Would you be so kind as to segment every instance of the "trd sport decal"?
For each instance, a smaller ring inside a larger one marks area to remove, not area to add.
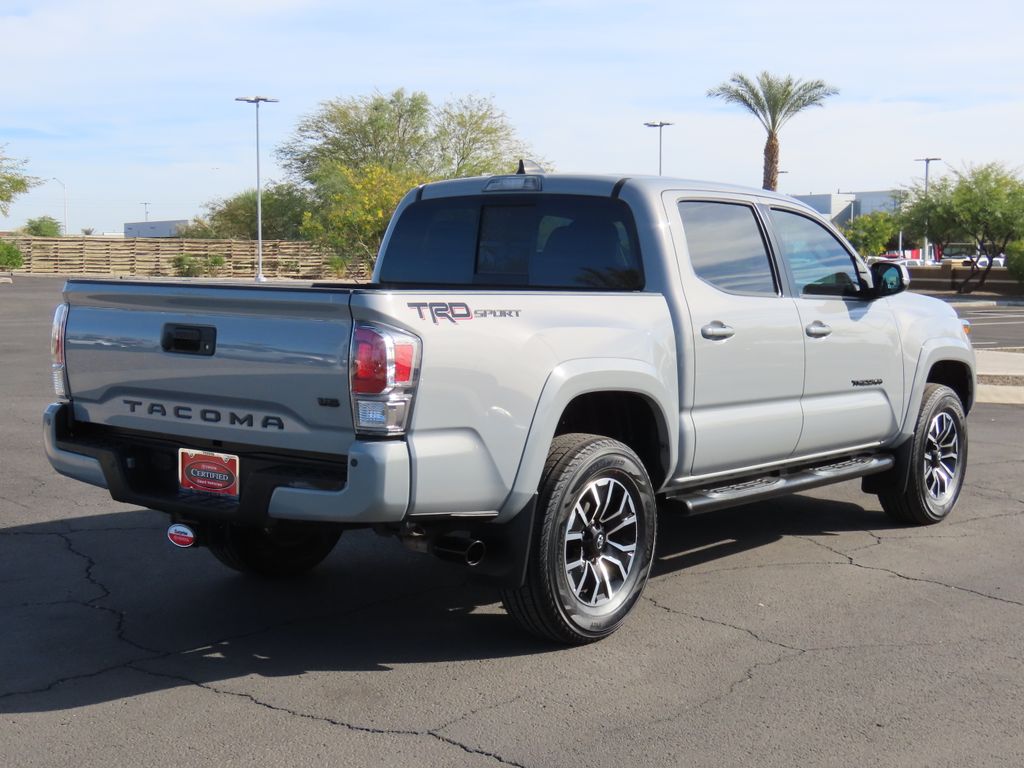
[[[518,309],[483,309],[473,310],[464,302],[408,302],[407,307],[416,310],[421,320],[430,318],[434,324],[439,324],[440,320],[445,320],[453,324],[457,324],[461,320],[483,319],[490,318],[518,318],[522,311]]]

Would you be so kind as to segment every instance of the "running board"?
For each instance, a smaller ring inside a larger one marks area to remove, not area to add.
[[[689,515],[698,514],[793,493],[886,471],[894,466],[894,456],[887,454],[876,454],[869,456],[856,457],[820,465],[806,466],[790,470],[780,470],[767,475],[703,488],[691,489],[668,495],[668,498],[683,503]]]

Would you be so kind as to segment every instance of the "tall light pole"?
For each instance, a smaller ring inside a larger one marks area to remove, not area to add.
[[[61,185],[63,189],[63,219],[64,229],[63,234],[68,237],[68,199],[67,188],[64,182],[55,177],[51,177],[51,180],[55,181]]]
[[[924,195],[926,202],[928,197],[929,175],[929,171],[930,163],[934,161],[941,161],[940,157],[926,157],[915,159],[915,162],[925,162],[925,178]],[[922,257],[923,262],[929,261],[928,225],[927,216],[925,222],[924,247]]]
[[[141,202],[140,204],[144,206],[145,217],[145,221],[148,222],[149,210],[150,202]]]
[[[255,278],[256,282],[265,282],[266,278],[263,273],[262,266],[263,251],[262,246],[262,198],[260,168],[259,125],[259,108],[261,102],[276,103],[278,99],[259,96],[236,97],[236,101],[255,104],[256,108],[256,164],[257,186],[257,268]]]
[[[662,174],[662,136],[664,127],[673,125],[673,123],[664,121],[652,121],[643,123],[646,127],[657,128],[659,132],[658,174],[660,177]]]

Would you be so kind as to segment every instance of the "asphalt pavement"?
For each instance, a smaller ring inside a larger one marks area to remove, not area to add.
[[[980,404],[969,415],[970,457],[967,484],[952,518],[928,529],[893,525],[854,483],[696,518],[661,517],[655,570],[642,602],[624,629],[605,641],[583,648],[556,648],[521,634],[488,590],[470,583],[465,572],[365,532],[346,534],[326,563],[309,577],[282,584],[249,580],[221,567],[206,550],[177,550],[166,541],[164,515],[111,502],[105,492],[55,475],[42,454],[39,414],[50,400],[47,345],[59,280],[20,277],[0,289],[0,753],[4,766],[498,766],[1006,766],[1024,765],[1024,478],[1020,473],[1024,407]]]

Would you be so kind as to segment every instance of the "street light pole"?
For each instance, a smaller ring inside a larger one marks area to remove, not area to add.
[[[262,198],[260,167],[260,143],[259,120],[259,108],[261,102],[276,103],[278,99],[259,96],[248,96],[244,97],[236,97],[236,101],[255,104],[256,110],[256,165],[257,187],[257,266],[255,282],[266,282],[262,267],[263,254],[262,241]]]
[[[150,202],[141,202],[141,203],[144,207],[145,217],[145,221],[148,222],[149,208]]]
[[[924,195],[926,202],[928,197],[929,177],[929,171],[930,163],[934,161],[941,161],[940,157],[926,157],[915,159],[915,162],[925,162],[925,178]],[[928,251],[929,247],[928,236],[928,222],[926,217],[925,223],[924,246],[922,257],[923,262],[929,261],[929,255]]]
[[[658,171],[658,175],[662,176],[662,136],[664,127],[673,125],[673,123],[664,121],[652,121],[643,123],[646,127],[657,128],[659,133]]]
[[[68,236],[68,199],[67,188],[64,182],[54,176],[50,178],[61,185],[63,189],[63,212],[64,236]]]

